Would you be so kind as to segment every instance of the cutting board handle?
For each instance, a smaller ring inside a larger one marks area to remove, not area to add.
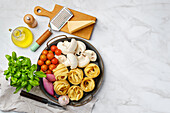
[[[39,16],[45,16],[50,18],[52,16],[52,12],[50,12],[39,6],[36,6],[34,9],[34,13]]]

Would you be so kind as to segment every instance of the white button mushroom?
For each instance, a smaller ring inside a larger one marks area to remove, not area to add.
[[[77,60],[76,56],[73,54],[69,53],[68,55],[67,53],[67,59],[64,64],[67,65],[69,65],[71,69],[75,69],[76,68],[78,63]]]
[[[75,39],[71,39],[71,42],[66,41],[62,42],[59,42],[57,45],[58,49],[60,49],[61,50],[63,54],[74,53],[76,48],[77,48],[77,41]]]
[[[77,47],[75,53],[75,54],[79,55],[85,51],[86,50],[86,46],[83,42],[79,41],[77,41]]]
[[[90,60],[90,58],[86,55],[83,53],[81,55],[77,57],[78,61],[78,67],[82,68],[89,64]]]
[[[55,56],[58,60],[60,64],[62,64],[67,60],[66,56],[62,55],[57,56],[56,54]]]
[[[57,48],[61,50],[63,54],[67,54],[68,53],[67,48],[67,47],[63,42],[59,42],[57,45]]]
[[[90,61],[96,61],[97,57],[96,53],[92,50],[86,50],[85,53],[90,59]]]

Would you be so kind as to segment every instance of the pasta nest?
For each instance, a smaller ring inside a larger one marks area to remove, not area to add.
[[[75,100],[76,101],[80,100],[83,96],[83,90],[78,86],[71,86],[68,91],[68,96],[70,99],[71,100]]]
[[[59,64],[54,70],[53,68],[53,72],[55,77],[57,81],[62,80],[66,80],[67,78],[68,69],[67,68],[64,64]]]
[[[100,74],[100,70],[98,66],[96,64],[92,63],[91,63],[87,65],[84,70],[86,76],[88,76],[90,78],[95,78]]]
[[[77,68],[75,69],[70,70],[70,72],[68,74],[68,79],[70,82],[71,83],[76,85],[81,83],[81,82],[83,78],[83,71],[81,69]]]
[[[95,83],[93,79],[88,77],[85,77],[82,82],[80,86],[81,86],[82,90],[86,92],[89,92],[93,90],[95,86]]]
[[[61,81],[56,81],[53,83],[54,87],[54,92],[55,90],[56,94],[61,95],[66,95],[68,90],[70,87],[70,85],[67,80],[59,80]]]

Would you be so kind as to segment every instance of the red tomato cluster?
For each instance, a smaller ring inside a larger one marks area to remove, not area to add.
[[[41,67],[41,71],[45,72],[47,74],[51,74],[53,69],[55,69],[58,64],[58,59],[54,57],[54,53],[57,55],[61,55],[62,51],[61,50],[56,47],[58,46],[53,45],[50,47],[50,51],[44,50],[43,50],[39,60],[38,61],[38,65],[42,66]]]

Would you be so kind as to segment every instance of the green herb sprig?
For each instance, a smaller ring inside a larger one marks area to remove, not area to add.
[[[37,65],[35,64],[31,64],[31,62],[30,58],[22,56],[17,57],[17,54],[14,52],[12,52],[12,56],[8,55],[5,55],[5,56],[9,62],[8,61],[8,66],[9,66],[7,70],[4,71],[4,75],[6,76],[6,80],[8,80],[10,77],[10,85],[14,87],[16,87],[16,89],[14,93],[16,93],[23,88],[24,90],[25,88],[28,93],[34,86],[38,86],[39,84],[39,78],[41,78],[46,77],[46,73],[45,75],[44,73],[40,71],[36,71],[37,69]]]

